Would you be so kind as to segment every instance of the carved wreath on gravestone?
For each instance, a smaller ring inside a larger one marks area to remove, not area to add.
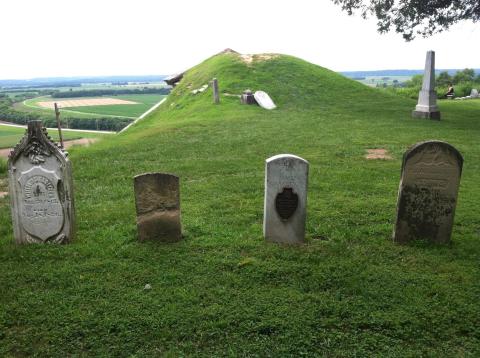
[[[25,149],[24,155],[27,156],[32,164],[40,164],[45,162],[45,157],[48,157],[50,154],[50,150],[49,152],[48,148],[35,138],[34,137],[30,143],[29,143]]]
[[[278,214],[283,221],[287,221],[295,212],[298,206],[298,194],[294,193],[292,188],[285,187],[282,192],[277,194],[275,201],[275,207]]]

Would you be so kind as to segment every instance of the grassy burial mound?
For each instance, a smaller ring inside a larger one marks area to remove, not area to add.
[[[442,121],[413,120],[409,117],[416,101],[377,91],[328,70],[289,56],[275,55],[248,57],[229,52],[212,57],[189,71],[159,109],[127,131],[90,148],[72,149],[78,230],[74,244],[14,247],[8,202],[0,199],[0,259],[3,269],[0,274],[0,355],[109,355],[130,356],[225,355],[294,356],[302,355],[354,356],[459,356],[480,354],[480,265],[479,223],[480,161],[478,103],[441,102]],[[423,243],[401,246],[391,242],[402,154],[411,144],[428,139],[446,140],[460,150],[465,159],[451,246],[433,246]],[[292,247],[265,243],[262,237],[264,159],[279,153],[293,153],[310,161],[306,245]],[[185,240],[175,244],[137,243],[132,176],[140,173],[156,171],[180,175],[182,221]],[[279,107],[272,111],[240,104],[238,95],[246,89],[266,91]],[[214,106],[211,90],[191,94],[215,77],[219,79],[220,104]],[[366,160],[367,149],[385,150],[392,159]]]

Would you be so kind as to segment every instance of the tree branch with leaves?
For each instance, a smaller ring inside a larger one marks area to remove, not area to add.
[[[480,0],[365,0],[332,0],[335,4],[339,5],[350,15],[359,12],[364,19],[373,15],[378,19],[377,28],[380,33],[386,33],[393,29],[398,33],[400,33],[406,41],[410,41],[418,35],[425,37],[447,30],[452,25],[460,21],[469,20],[476,22],[480,21]]]

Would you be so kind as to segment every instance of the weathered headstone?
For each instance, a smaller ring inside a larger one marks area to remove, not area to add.
[[[423,79],[422,88],[419,93],[418,103],[415,109],[412,113],[412,118],[420,118],[440,120],[440,112],[437,105],[437,98],[435,90],[435,51],[428,51],[426,56],[426,60],[424,74]]]
[[[249,105],[256,104],[256,102],[253,94],[251,90],[248,89],[244,91],[241,96],[241,103]]]
[[[262,108],[270,110],[276,108],[276,106],[273,101],[267,93],[263,91],[257,91],[254,93],[254,97],[256,101]]]
[[[180,198],[179,177],[171,174],[157,173],[146,173],[134,177],[134,185],[137,220],[138,238],[140,241],[151,240],[166,242],[173,242],[181,240],[182,236],[181,229],[180,202]]]
[[[212,83],[213,93],[214,103],[217,104],[220,102],[219,93],[218,80],[215,78],[213,78]]]
[[[463,162],[461,154],[452,146],[446,142],[436,141],[427,141],[415,145],[404,154],[398,197],[396,222],[393,237],[394,242],[405,243],[415,240],[425,240],[437,243],[446,243],[450,241]]]
[[[472,89],[471,92],[470,97],[473,98],[478,98],[480,97],[479,92],[477,89]]]
[[[8,165],[9,187],[14,234],[16,243],[69,243],[74,237],[75,218],[71,162],[67,159],[67,154],[52,141],[43,127],[41,121],[29,121],[26,135],[25,135],[9,156]]]
[[[304,242],[305,238],[306,207],[309,163],[305,160],[297,156],[288,154],[282,154],[266,159],[265,177],[264,218],[264,224],[263,228],[265,240],[272,242],[295,244]]]

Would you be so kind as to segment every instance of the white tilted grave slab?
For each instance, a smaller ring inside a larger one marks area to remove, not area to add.
[[[270,110],[277,108],[273,101],[267,93],[263,91],[257,91],[254,93],[254,97],[257,102],[262,108]]]
[[[297,156],[288,154],[282,154],[266,159],[265,177],[264,220],[264,236],[266,240],[272,242],[294,244],[303,243],[305,239],[305,228],[309,163],[305,160]]]
[[[10,154],[8,162],[9,189],[11,201],[11,208],[14,233],[16,243],[20,244],[29,243],[67,243],[73,239],[75,218],[73,195],[72,172],[71,164],[67,157],[67,153],[61,149],[52,141],[43,127],[41,121],[29,121],[26,134]]]

